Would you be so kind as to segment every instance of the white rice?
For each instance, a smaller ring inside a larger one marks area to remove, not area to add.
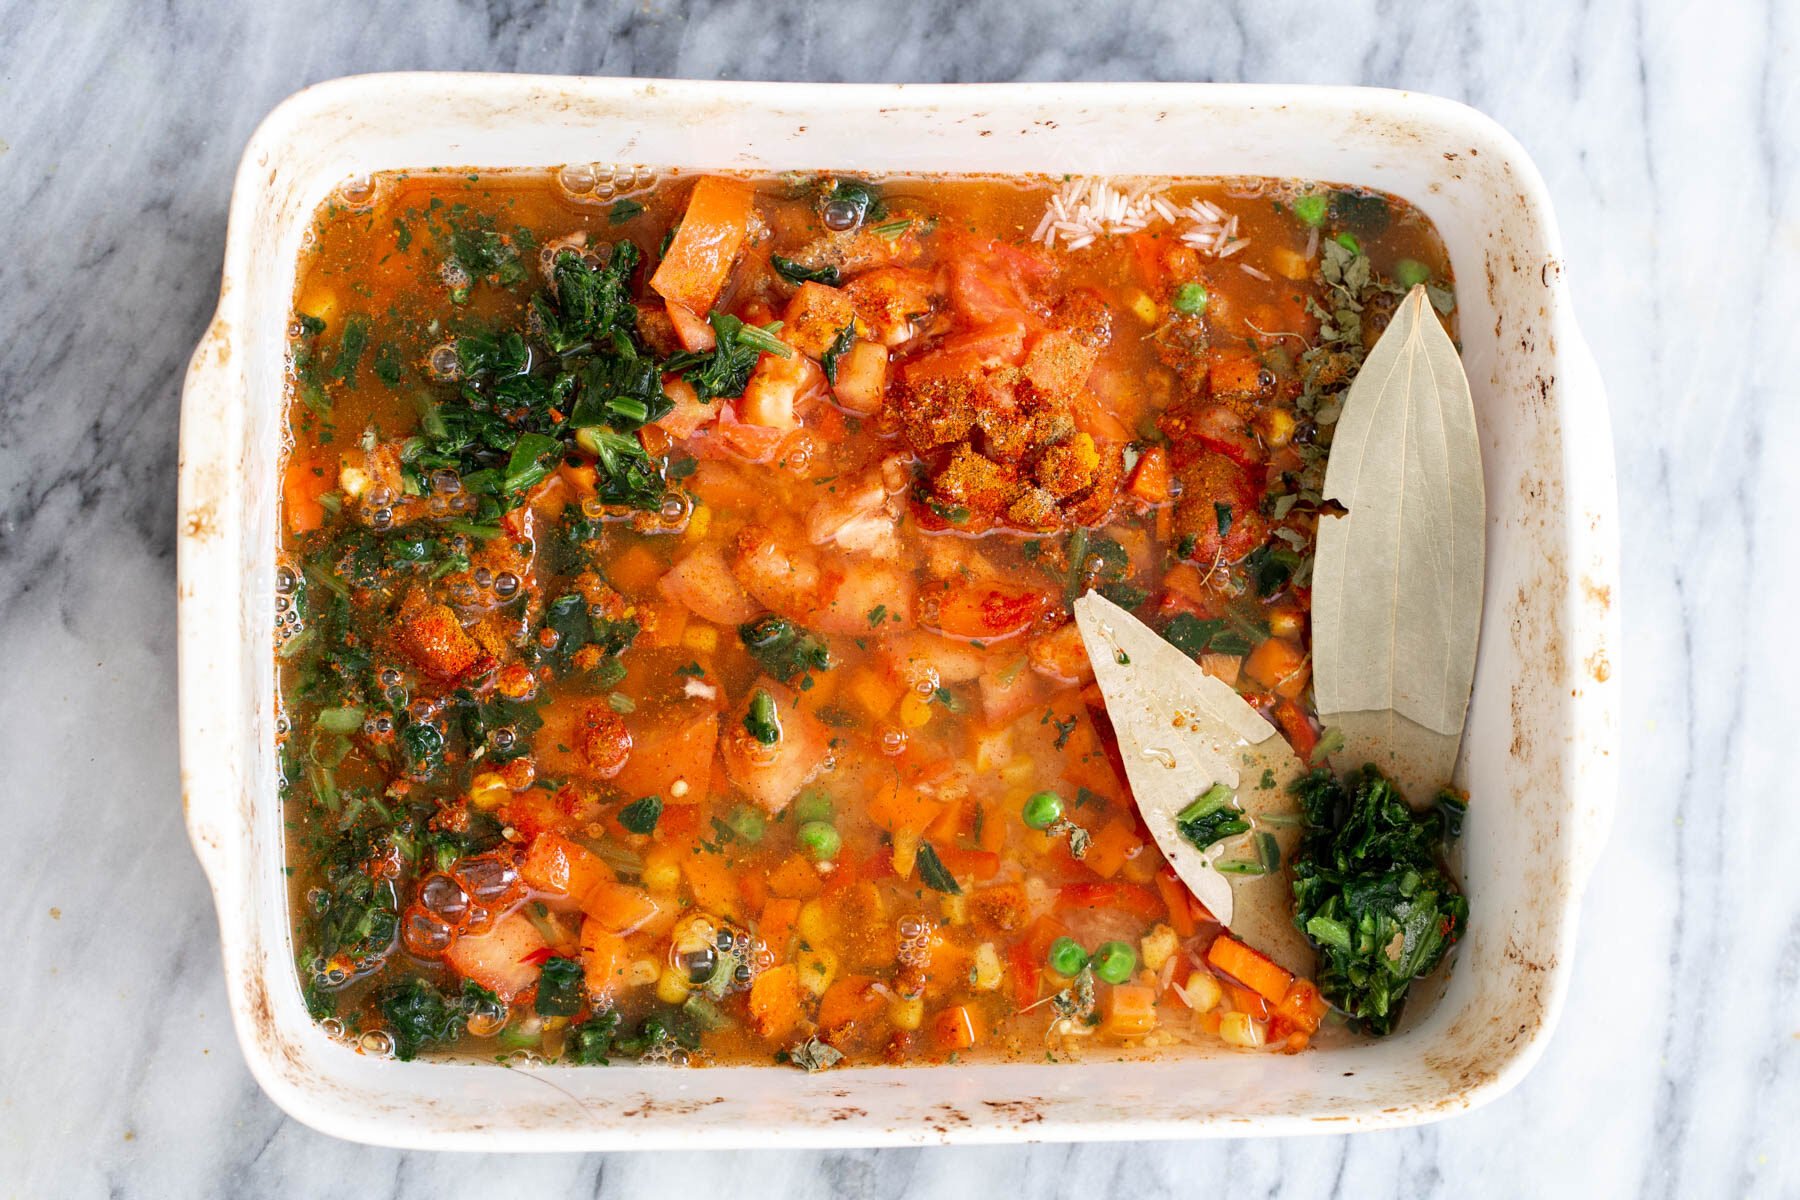
[[[1066,180],[1050,199],[1029,240],[1053,249],[1059,242],[1068,250],[1078,250],[1094,244],[1100,237],[1137,233],[1155,224],[1182,226],[1178,236],[1183,244],[1205,255],[1222,258],[1237,254],[1250,244],[1250,239],[1237,236],[1238,220],[1210,201],[1196,200],[1178,208],[1166,195],[1167,182],[1139,180],[1114,180],[1104,177],[1074,177]]]

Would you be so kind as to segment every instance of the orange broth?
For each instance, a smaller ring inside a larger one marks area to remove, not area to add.
[[[558,172],[384,174],[338,195],[316,215],[296,286],[276,652],[298,967],[312,1013],[370,1049],[615,1061],[854,1063],[1065,1057],[1181,1044],[1303,1049],[1325,1008],[1308,981],[1252,967],[1170,871],[1138,818],[1068,605],[1091,585],[1131,609],[1264,710],[1305,756],[1318,736],[1308,691],[1307,580],[1325,426],[1351,367],[1319,334],[1334,306],[1323,259],[1448,289],[1447,260],[1430,224],[1397,198],[1287,180],[1172,180],[1160,195],[1171,210],[1210,201],[1228,235],[1195,249],[1185,219],[1047,248],[1033,239],[1057,180],[636,177],[611,195],[571,194]],[[1373,342],[1398,290],[1369,287],[1359,341]]]

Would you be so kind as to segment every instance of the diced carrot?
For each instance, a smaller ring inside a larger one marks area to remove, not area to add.
[[[871,820],[891,834],[904,830],[921,833],[931,824],[941,810],[941,802],[898,780],[889,780],[883,784],[867,802],[867,811]]]
[[[698,832],[703,805],[697,803],[691,804],[666,802],[655,832],[657,839],[679,839]]]
[[[1129,236],[1130,246],[1144,286],[1153,290],[1160,280],[1163,270],[1161,250],[1163,245],[1155,236],[1145,233],[1136,233]]]
[[[697,315],[711,309],[746,237],[753,206],[753,194],[749,186],[741,182],[706,176],[695,185],[676,233],[650,281],[650,287],[672,304],[679,304]]]
[[[1209,379],[1212,395],[1220,399],[1253,399],[1262,396],[1268,373],[1257,353],[1246,349],[1216,346],[1209,353]]]
[[[1277,704],[1274,711],[1277,721],[1295,753],[1303,763],[1310,763],[1319,738],[1304,710],[1291,699],[1283,698]]]
[[[1329,1006],[1313,983],[1309,980],[1295,979],[1275,1008],[1276,1015],[1298,1029],[1310,1034],[1316,1031]]]
[[[700,853],[685,855],[682,860],[682,872],[699,906],[725,917],[736,918],[742,910],[742,900],[735,882],[735,874],[722,853],[712,852],[702,849]]]
[[[1101,1032],[1116,1037],[1141,1037],[1151,1032],[1157,1024],[1155,989],[1133,984],[1119,984],[1109,987],[1101,1002]]]
[[[1211,945],[1206,956],[1208,965],[1242,983],[1273,1003],[1280,1001],[1293,981],[1292,975],[1270,959],[1227,934],[1221,934]]]
[[[597,469],[591,464],[576,465],[565,463],[558,467],[558,474],[575,498],[583,500],[593,498],[597,492]]]
[[[664,572],[664,567],[651,550],[640,542],[633,542],[607,565],[604,572],[608,583],[628,595],[639,595],[651,590]]]
[[[1137,499],[1152,504],[1161,504],[1172,498],[1172,480],[1168,451],[1160,446],[1152,446],[1143,452],[1131,475],[1127,490]]]
[[[1093,872],[1103,878],[1110,878],[1118,873],[1125,864],[1127,857],[1139,851],[1143,844],[1134,822],[1121,815],[1112,819],[1094,834],[1086,857],[1081,861]]]
[[[786,899],[801,900],[818,895],[822,889],[822,883],[817,869],[803,856],[797,852],[790,854],[769,873],[768,882],[769,891],[774,896]]]
[[[882,1016],[887,1003],[874,978],[862,975],[845,975],[833,982],[821,997],[817,1023],[826,1034],[839,1033],[856,1024],[870,1022]]]
[[[1008,950],[1008,970],[1015,1006],[1022,1009],[1037,1001],[1041,978],[1042,954],[1034,953],[1027,941],[1019,941]]]
[[[947,800],[939,814],[925,831],[927,836],[938,842],[947,842],[955,838],[962,832],[964,811],[967,806],[962,798]]]
[[[765,905],[757,924],[759,934],[770,952],[778,962],[786,959],[801,906],[801,900],[794,898],[771,898]]]
[[[583,922],[580,941],[586,989],[591,997],[598,999],[614,995],[622,982],[625,968],[629,956],[625,940],[616,934],[605,931],[592,920]]]
[[[695,352],[709,352],[716,346],[716,334],[709,322],[700,314],[678,303],[670,302],[665,307],[677,337],[684,350]]]
[[[970,850],[941,845],[934,847],[941,862],[959,880],[972,879],[983,882],[993,879],[999,873],[1000,863],[998,854],[982,850]]]
[[[1178,936],[1184,938],[1192,936],[1197,932],[1198,925],[1191,910],[1189,891],[1172,868],[1165,867],[1156,872],[1155,885],[1167,909],[1170,924]]]
[[[644,926],[661,911],[661,906],[642,888],[611,881],[601,881],[590,887],[581,897],[580,904],[584,913],[604,931],[619,934],[628,934]]]
[[[794,964],[782,964],[762,971],[753,982],[749,995],[749,1011],[752,1025],[758,1036],[767,1039],[780,1039],[790,1032],[803,1020],[797,968]]]
[[[1231,999],[1233,1008],[1257,1020],[1266,1021],[1271,1017],[1271,1009],[1268,1002],[1262,995],[1251,989],[1227,980],[1223,986]]]
[[[1306,654],[1297,642],[1277,637],[1270,637],[1257,645],[1243,663],[1243,671],[1254,681],[1288,699],[1297,699],[1304,690],[1310,677],[1310,665]]]
[[[767,878],[763,873],[753,870],[744,870],[737,873],[737,888],[748,912],[759,913],[764,909],[769,898]]]
[[[1163,898],[1151,887],[1139,884],[1112,882],[1103,883],[1083,882],[1066,885],[1058,890],[1054,906],[1058,914],[1079,909],[1118,910],[1147,921],[1161,920],[1167,911]]]
[[[675,708],[675,712],[631,718],[632,754],[613,782],[629,797],[659,795],[666,803],[697,802],[708,791],[719,726],[718,711],[710,707]],[[675,832],[666,828],[667,814],[657,828],[659,834]]]
[[[1007,836],[1007,824],[1001,817],[998,805],[984,801],[980,806],[981,819],[977,841],[978,846],[981,850],[997,853],[1005,848]]]
[[[614,873],[599,857],[584,847],[555,832],[542,832],[534,838],[519,866],[520,877],[532,888],[542,891],[581,897],[596,884],[614,881]]]
[[[847,686],[850,696],[873,717],[882,717],[891,712],[901,697],[900,689],[881,672],[871,669],[859,669],[852,676]]]
[[[1202,1031],[1210,1035],[1218,1035],[1224,1013],[1221,1009],[1216,1008],[1210,1011],[1199,1014],[1196,1020]]]
[[[668,649],[681,645],[689,622],[689,609],[671,598],[659,601],[645,603],[644,608],[650,613],[650,619],[643,622],[644,627],[642,645],[646,648]]]
[[[325,510],[318,498],[336,488],[338,482],[335,468],[338,456],[322,454],[307,456],[296,456],[290,459],[283,476],[283,502],[289,529],[295,533],[303,533],[318,529],[324,524]]]
[[[972,1048],[982,1035],[982,1024],[978,1013],[968,1006],[958,1005],[946,1009],[939,1013],[933,1023],[932,1031],[934,1044],[942,1052],[953,1052]]]
[[[1013,932],[1024,928],[1031,919],[1032,908],[1028,894],[1022,883],[1007,883],[980,889],[973,892],[970,898],[970,908],[978,921],[1001,932]]]

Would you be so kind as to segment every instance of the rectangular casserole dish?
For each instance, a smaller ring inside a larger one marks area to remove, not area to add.
[[[412,74],[352,78],[319,85],[284,102],[253,135],[235,182],[218,312],[195,354],[183,394],[179,511],[179,639],[183,798],[191,837],[215,892],[233,1021],[256,1079],[285,1110],[321,1131],[378,1144],[486,1150],[757,1146],[1260,1135],[1399,1126],[1460,1112],[1504,1093],[1542,1053],[1568,986],[1581,894],[1608,826],[1616,787],[1616,501],[1608,415],[1598,373],[1575,325],[1545,186],[1518,144],[1487,118],[1447,100],[1371,89],[1213,85],[854,86]],[[387,168],[552,166],[574,161],[750,171],[1268,175],[1361,184],[1407,198],[1438,225],[1451,256],[1487,474],[1486,602],[1475,691],[1457,781],[1473,795],[1465,855],[1473,919],[1442,1000],[1418,1023],[1386,1041],[1286,1056],[1234,1054],[1134,1062],[859,1069],[810,1075],[772,1068],[506,1068],[492,1064],[384,1061],[335,1043],[307,1017],[293,964],[273,749],[272,607],[287,334],[297,261],[313,209],[345,178]]]

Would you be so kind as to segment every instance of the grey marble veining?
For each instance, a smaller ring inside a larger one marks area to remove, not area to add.
[[[1243,1195],[1800,1195],[1800,882],[1791,694],[1800,570],[1788,459],[1800,437],[1790,298],[1800,267],[1800,7],[1790,1],[1558,0],[1489,5],[1128,2],[1054,7],[974,2],[548,3],[155,4],[0,3],[0,680],[0,920],[8,982],[0,990],[0,1195],[39,1196],[686,1194],[827,1197]],[[1518,1090],[1481,1112],[1422,1130],[1310,1140],[886,1151],[522,1157],[401,1154],[335,1142],[282,1117],[250,1080],[229,1027],[209,896],[180,824],[174,719],[174,471],[180,373],[214,303],[231,173],[253,124],[288,92],[338,74],[407,68],[842,80],[1200,79],[1398,85],[1468,100],[1514,130],[1542,167],[1560,211],[1577,308],[1611,390],[1624,514],[1624,786],[1614,836],[1591,884],[1570,1002],[1544,1061]]]

